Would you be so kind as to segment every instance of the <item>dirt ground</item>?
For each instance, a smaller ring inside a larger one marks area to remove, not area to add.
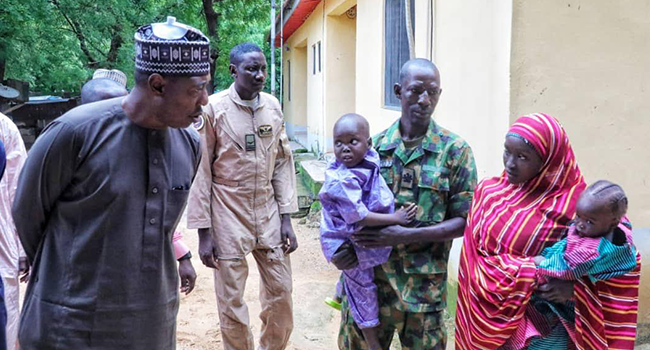
[[[333,295],[339,274],[333,266],[328,265],[321,252],[317,228],[310,228],[293,219],[293,225],[300,247],[291,255],[293,275],[294,328],[287,350],[328,350],[337,349],[337,338],[339,322],[339,313],[323,303],[325,297]],[[189,296],[182,295],[177,322],[177,350],[223,350],[219,324],[217,306],[212,271],[202,264],[198,256],[198,237],[195,230],[187,230],[185,215],[177,228],[183,232],[183,239],[193,253],[192,262],[197,274],[196,287]],[[259,342],[259,334],[261,322],[258,316],[261,310],[259,302],[259,274],[254,259],[249,258],[249,276],[245,294],[245,299],[248,305],[251,324],[256,346]],[[24,297],[25,285],[21,284],[21,301]]]
[[[299,249],[291,255],[294,286],[293,298],[294,306],[294,330],[291,337],[288,350],[331,350],[337,348],[336,340],[340,314],[323,303],[324,298],[333,294],[336,282],[339,274],[333,266],[329,266],[321,254],[318,238],[318,229],[299,224],[295,219],[293,225],[298,238]],[[179,350],[218,350],[222,349],[216,300],[214,290],[212,271],[203,266],[198,256],[198,242],[196,230],[185,230],[185,220],[183,219],[178,227],[184,232],[184,241],[191,247],[193,255],[192,262],[197,273],[196,287],[190,295],[182,297],[178,317],[177,342]],[[259,274],[252,258],[248,260],[250,270],[245,296],[248,305],[253,333],[257,345],[261,323],[258,316],[260,312],[259,295]]]
[[[293,298],[294,306],[294,328],[287,350],[328,350],[337,349],[337,338],[339,322],[339,313],[322,302],[326,297],[333,295],[339,272],[332,266],[327,264],[321,252],[318,237],[318,229],[298,223],[302,220],[294,219],[293,226],[299,241],[299,249],[291,255],[294,286]],[[204,267],[198,257],[198,238],[195,230],[187,230],[185,224],[187,218],[183,217],[178,228],[184,235],[183,240],[191,248],[193,255],[192,262],[197,274],[196,288],[189,296],[182,296],[177,322],[177,350],[223,350],[220,333],[218,315],[212,272],[209,268]],[[248,304],[251,323],[257,347],[261,322],[258,316],[260,312],[259,295],[259,276],[254,259],[249,258],[250,271],[245,297]],[[448,331],[448,350],[453,350],[453,319],[448,319],[446,323]],[[636,350],[650,350],[650,343],[635,345]],[[401,349],[396,336],[390,350]],[[21,284],[21,302],[24,296],[25,284]]]
[[[294,327],[287,350],[330,350],[337,349],[337,339],[340,316],[339,312],[324,304],[324,298],[333,295],[339,272],[332,265],[328,265],[322,254],[318,237],[318,228],[310,227],[304,224],[299,224],[300,219],[293,219],[293,225],[300,247],[291,255],[293,276]],[[183,232],[183,239],[193,252],[192,262],[197,274],[196,287],[189,296],[182,295],[177,322],[177,350],[223,350],[219,324],[216,298],[214,291],[212,271],[203,265],[198,257],[198,238],[195,230],[187,230],[185,215],[177,228]],[[248,305],[251,324],[256,346],[259,344],[259,334],[261,322],[258,316],[260,312],[259,296],[259,275],[254,259],[249,257],[249,276],[245,294],[245,299]],[[390,350],[401,350],[396,336]],[[453,337],[448,338],[448,349],[453,349]],[[25,285],[21,284],[21,301],[24,297]]]

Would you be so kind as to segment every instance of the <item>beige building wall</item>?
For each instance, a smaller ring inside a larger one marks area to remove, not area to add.
[[[357,40],[356,33],[356,19],[348,16],[346,12],[356,4],[355,0],[345,1],[326,1],[326,8],[326,52],[324,56],[327,68],[323,71],[325,75],[326,98],[325,109],[325,152],[333,152],[333,125],[342,114],[355,112],[356,44]]]
[[[503,139],[509,123],[509,97],[510,49],[512,5],[511,1],[491,0],[459,0],[453,1],[415,0],[415,47],[416,57],[430,58],[437,64],[441,72],[441,83],[443,90],[434,118],[443,126],[462,136],[473,147],[480,178],[497,175],[503,170],[502,159]],[[357,112],[367,117],[371,125],[371,133],[379,133],[400,117],[400,111],[383,107],[384,61],[384,1],[360,0],[358,4],[357,31],[357,61],[356,106]],[[453,247],[449,268],[451,284],[457,280],[457,263],[462,241],[458,240]]]
[[[545,112],[558,118],[566,128],[581,169],[588,183],[601,179],[607,179],[622,185],[630,200],[629,215],[635,227],[650,227],[650,144],[648,137],[650,118],[647,114],[650,109],[650,72],[647,68],[650,62],[650,0],[533,1],[515,0],[513,19],[511,121],[520,115],[533,112]]]
[[[356,0],[325,0],[320,2],[299,29],[294,32],[284,45],[285,49],[283,60],[284,67],[288,66],[287,62],[291,59],[292,73],[291,79],[292,91],[292,99],[288,102],[288,92],[283,95],[285,116],[289,136],[297,140],[310,150],[322,152],[332,151],[332,126],[341,114],[355,111],[355,87],[356,51],[356,20],[347,17],[344,12],[356,4]],[[285,73],[284,80],[288,78]]]
[[[299,29],[294,32],[284,45],[285,49],[283,64],[287,66],[287,61],[296,57],[297,64],[294,71],[294,65],[292,61],[292,102],[287,101],[288,93],[283,94],[285,117],[288,127],[296,139],[310,150],[322,149],[323,145],[322,139],[324,134],[323,109],[324,102],[323,85],[324,77],[323,73],[324,69],[322,58],[324,54],[323,36],[324,30],[323,15],[323,2],[321,2]],[[318,57],[316,57],[316,71],[314,75],[313,68],[314,60],[313,47],[316,46],[316,55],[318,55],[318,41],[321,41],[321,72],[318,71]]]
[[[434,117],[440,124],[465,138],[474,149],[480,177],[497,174],[502,170],[501,159],[503,138],[508,127],[511,2],[498,0],[486,1],[475,0],[449,1],[415,0],[415,56],[431,59],[440,67],[443,92]],[[384,1],[365,0],[358,2],[357,33],[357,63],[356,110],[369,119],[372,133],[380,132],[400,117],[400,110],[383,107],[384,65]]]
[[[435,1],[434,14],[433,60],[438,66],[441,73],[441,86],[443,90],[436,114],[436,120],[442,125],[463,137],[472,146],[477,164],[479,178],[498,175],[503,169],[502,160],[503,140],[508,127],[509,105],[510,42],[511,32],[512,5],[511,1],[493,0],[459,0],[455,1]]]
[[[300,43],[296,43],[293,40],[290,45],[290,50],[285,52],[283,58],[284,76],[283,80],[284,86],[283,101],[284,103],[283,110],[286,123],[287,132],[290,138],[297,140],[302,143],[307,143],[307,57],[306,38]]]
[[[471,146],[475,157],[479,179],[497,175],[503,170],[502,158],[503,142],[509,121],[509,93],[510,46],[512,9],[511,1],[493,0],[459,0],[455,1],[434,1],[433,16],[432,58],[440,69],[442,93],[435,115],[436,122],[464,138]],[[458,268],[462,238],[458,238],[453,244],[448,266],[449,276],[449,297],[450,311],[455,310],[455,297]]]
[[[356,62],[356,112],[367,118],[373,135],[385,129],[401,116],[397,109],[388,109],[383,107],[384,53],[384,0],[359,0],[357,6],[357,37]]]
[[[650,0],[568,0],[512,0],[415,0],[415,49],[417,57],[431,58],[440,68],[443,92],[435,116],[439,123],[465,138],[474,150],[480,178],[496,175],[502,171],[502,144],[509,124],[520,115],[533,112],[545,112],[557,117],[566,127],[582,170],[588,182],[603,178],[621,183],[630,198],[630,216],[636,228],[650,226],[650,188],[650,143],[645,135],[650,129],[650,118],[644,115],[650,104],[645,95],[650,89],[650,71],[644,68],[650,61]],[[372,134],[378,133],[399,118],[400,111],[383,106],[384,70],[384,0],[358,0],[356,22],[347,22],[340,11],[353,5],[355,0],[323,0],[302,26],[287,42],[291,52],[284,57],[301,62],[294,47],[304,46],[305,65],[301,67],[292,62],[292,69],[303,70],[306,89],[299,87],[297,71],[292,70],[294,101],[285,105],[287,121],[308,124],[309,143],[305,146],[326,150],[323,141],[331,137],[331,126],[338,116],[352,108],[369,119]],[[640,324],[650,324],[650,287],[641,290]],[[312,44],[324,39],[322,46],[322,73],[312,74]],[[450,282],[456,281],[459,242],[455,242],[450,263]],[[650,252],[650,241],[636,238],[641,251]],[[303,91],[305,104],[297,103],[296,91]],[[354,59],[346,56],[355,43]],[[350,90],[351,81],[355,81],[353,94],[343,93]],[[307,111],[304,120],[298,116],[301,109]],[[353,60],[354,72],[349,65]]]
[[[356,81],[356,108],[358,113],[364,116],[369,120],[371,128],[371,134],[379,133],[388,127],[399,118],[401,114],[399,108],[384,107],[384,82],[385,48],[384,41],[385,1],[381,0],[359,0],[357,7],[357,22]],[[431,59],[432,31],[432,21],[431,10],[434,2],[427,0],[415,0],[415,5],[413,9],[415,17],[415,27],[414,36],[416,57],[422,57]],[[392,85],[397,82],[388,82]]]
[[[540,111],[553,115],[561,121],[568,133],[579,164],[587,182],[592,183],[599,179],[607,179],[620,184],[625,190],[629,199],[629,216],[636,229],[635,242],[642,255],[642,270],[637,337],[637,343],[647,343],[650,339],[650,285],[647,280],[650,269],[650,242],[647,238],[650,230],[650,142],[648,138],[650,119],[647,112],[650,107],[650,72],[647,68],[650,61],[650,0],[533,1],[515,0],[514,5],[512,52],[512,70],[511,121],[521,114]]]
[[[307,108],[308,136],[307,149],[321,150],[323,146],[323,140],[324,126],[323,117],[324,103],[325,99],[323,85],[324,77],[323,73],[324,63],[322,60],[324,47],[323,43],[324,29],[322,14],[323,8],[322,1],[315,10],[299,30],[304,30],[308,33],[306,46],[308,59],[307,70]],[[318,43],[321,42],[321,55],[319,59],[318,55]],[[320,58],[321,70],[319,71],[319,60]],[[314,66],[316,67],[314,73]]]

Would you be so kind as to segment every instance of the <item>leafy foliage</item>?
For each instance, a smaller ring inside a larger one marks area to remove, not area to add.
[[[179,21],[198,28],[207,34],[208,30],[202,0],[4,0],[0,12],[0,70],[5,69],[4,79],[15,79],[29,81],[32,91],[48,94],[77,94],[84,82],[88,80],[96,68],[120,69],[129,75],[129,85],[133,85],[133,34],[138,27],[144,24],[164,21],[167,15],[175,16]],[[269,28],[270,16],[270,0],[216,0],[212,6],[215,12],[220,14],[217,20],[217,34],[211,38],[216,60],[214,83],[217,89],[227,88],[232,81],[228,70],[230,49],[236,44],[246,41],[257,43],[269,57],[269,45],[264,39]]]
[[[266,55],[268,61],[270,58],[270,47],[269,43],[265,41],[265,35],[269,28],[270,16],[270,1],[229,1],[225,0],[217,3],[216,10],[222,14],[219,24],[219,40],[218,47],[220,51],[219,56],[216,62],[217,71],[215,75],[215,84],[218,89],[223,89],[228,87],[232,81],[228,68],[229,66],[229,57],[230,49],[241,42],[252,42],[258,44]],[[270,82],[270,76],[267,82],[267,89]]]

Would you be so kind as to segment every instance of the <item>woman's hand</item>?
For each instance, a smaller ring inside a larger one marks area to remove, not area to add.
[[[540,297],[547,300],[558,303],[564,303],[572,299],[573,297],[574,282],[556,279],[549,279],[551,280],[547,283],[540,285],[536,288],[536,294]]]

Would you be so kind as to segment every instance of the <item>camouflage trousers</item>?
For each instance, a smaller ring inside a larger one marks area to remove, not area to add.
[[[379,339],[383,349],[388,350],[396,331],[403,350],[444,350],[446,346],[447,333],[443,321],[443,312],[439,311],[435,312],[417,313],[400,311],[391,306],[382,306],[380,297],[379,323]],[[368,346],[364,340],[361,330],[357,327],[351,314],[347,300],[344,295],[341,311],[341,325],[339,333],[338,344],[340,350],[369,350]]]

